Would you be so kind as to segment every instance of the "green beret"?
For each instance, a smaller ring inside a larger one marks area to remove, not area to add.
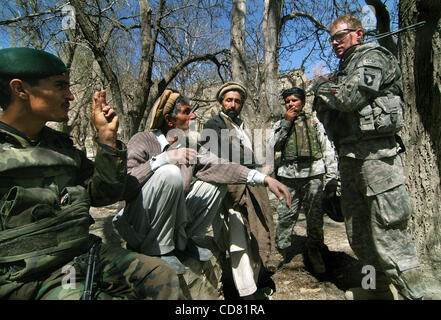
[[[7,76],[21,76],[27,78],[43,78],[56,75],[59,75],[67,72],[67,68],[63,61],[56,56],[45,51],[22,47],[17,47],[13,48],[8,48],[0,50],[0,75]]]

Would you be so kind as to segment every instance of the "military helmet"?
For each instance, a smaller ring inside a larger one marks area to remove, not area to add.
[[[322,202],[322,208],[325,213],[333,220],[337,222],[344,222],[344,218],[342,213],[340,200],[341,196],[337,195],[337,193],[333,192],[335,193],[328,194],[323,197]]]

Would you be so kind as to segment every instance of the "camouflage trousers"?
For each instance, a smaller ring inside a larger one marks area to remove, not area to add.
[[[120,247],[101,244],[97,253],[97,261],[94,281],[97,285],[92,298],[98,300],[124,300],[128,299],[147,300],[170,300],[183,299],[183,295],[179,285],[178,277],[168,264],[160,259],[126,250]],[[33,300],[79,300],[84,290],[85,277],[87,266],[88,253],[78,257],[86,263],[73,262],[55,271],[48,277],[39,281],[28,282],[22,285],[10,295],[8,299]]]
[[[291,179],[280,177],[279,180],[287,186],[290,192],[292,200],[291,208],[287,208],[285,200],[279,201],[276,208],[278,216],[278,221],[276,227],[276,238],[275,240],[277,249],[285,249],[291,246],[293,229],[298,219],[300,208],[303,208],[306,217],[307,229],[307,239],[306,246],[312,248],[318,248],[322,245],[324,240],[323,229],[323,211],[321,208],[321,204],[323,189],[322,175],[318,175],[310,178],[303,178]]]
[[[400,156],[395,156],[378,160],[362,160],[344,157],[340,159],[339,167],[342,185],[342,211],[345,218],[346,231],[350,245],[360,261],[364,266],[369,265],[374,267],[378,275],[385,275],[385,281],[392,282],[404,297],[410,299],[418,299],[423,297],[425,292],[425,285],[422,278],[421,267],[417,256],[417,252],[411,237],[407,230],[407,224],[411,214],[411,206],[409,197],[404,185],[404,174]],[[385,284],[380,282],[381,277],[377,277],[377,287]]]

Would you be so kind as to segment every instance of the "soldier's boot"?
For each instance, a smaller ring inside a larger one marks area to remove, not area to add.
[[[322,274],[326,272],[326,267],[324,262],[320,251],[318,248],[308,247],[307,250],[307,255],[308,261],[313,272],[317,274]]]
[[[403,300],[402,296],[398,292],[398,291],[392,283],[387,286],[383,286],[379,288],[375,289],[364,289],[360,287],[348,289],[345,293],[345,299],[348,300]]]

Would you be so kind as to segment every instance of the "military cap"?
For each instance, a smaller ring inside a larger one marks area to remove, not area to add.
[[[232,91],[236,91],[240,92],[242,96],[244,101],[243,102],[247,99],[247,91],[246,89],[241,83],[237,82],[228,82],[224,84],[223,84],[218,90],[216,94],[216,100],[220,103],[223,101],[220,101],[221,97],[227,92]]]
[[[62,74],[67,72],[67,68],[63,61],[56,56],[47,52],[30,48],[22,47],[13,47],[13,48],[0,49],[0,75],[5,76],[13,76],[29,78],[42,78]]]

